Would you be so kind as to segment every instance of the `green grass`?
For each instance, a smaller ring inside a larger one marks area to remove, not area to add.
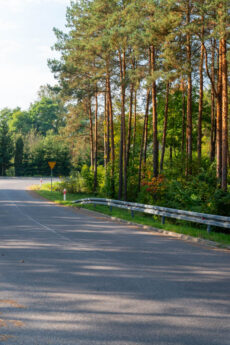
[[[128,221],[131,221],[140,224],[146,225],[160,229],[162,229],[173,232],[188,235],[193,237],[206,239],[212,241],[218,242],[222,245],[230,245],[230,234],[215,232],[208,233],[205,226],[196,227],[191,225],[187,222],[181,221],[175,221],[167,218],[165,224],[161,224],[160,218],[155,216],[147,215],[142,213],[136,212],[134,214],[134,219],[129,211],[113,207],[111,212],[110,208],[106,206],[100,205],[81,205],[81,206],[73,204],[72,201],[84,198],[92,197],[92,195],[84,193],[73,194],[69,193],[67,195],[67,201],[63,201],[63,193],[56,191],[50,191],[50,185],[43,185],[41,190],[39,186],[33,186],[32,189],[36,191],[40,195],[45,198],[59,204],[66,206],[76,207],[80,207],[98,212]]]
[[[62,205],[67,206],[73,206],[72,200],[73,201],[79,199],[92,197],[92,195],[84,193],[73,194],[69,193],[67,195],[67,199],[65,202],[63,199],[63,193],[62,193],[58,191],[50,191],[50,185],[46,184],[44,184],[41,189],[40,186],[32,186],[31,189],[43,197],[49,200]]]

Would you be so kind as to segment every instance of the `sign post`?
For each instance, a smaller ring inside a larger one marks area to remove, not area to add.
[[[48,163],[51,170],[51,193],[52,191],[52,184],[53,170],[56,164],[56,162],[54,161],[49,161]]]

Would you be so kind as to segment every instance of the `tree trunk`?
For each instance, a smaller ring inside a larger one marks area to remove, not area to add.
[[[96,89],[95,98],[95,135],[94,152],[94,192],[98,191],[97,190],[97,153],[98,131],[98,120],[97,122],[98,114],[98,98],[97,91]]]
[[[107,110],[107,95],[105,91],[104,98],[104,166],[106,170],[107,168],[108,159],[107,148],[108,143],[107,141],[108,137],[107,136],[107,124],[108,120],[107,115],[108,115]]]
[[[124,194],[124,200],[128,199],[127,198],[127,174],[126,153],[126,142],[125,109],[125,94],[126,88],[125,84],[126,70],[126,60],[125,51],[121,52],[119,51],[120,72],[121,94],[121,123],[120,144],[119,166],[119,191],[118,196],[121,200]],[[123,191],[124,189],[124,193],[123,195]]]
[[[215,101],[215,95],[214,91],[215,85],[215,54],[216,44],[216,40],[214,39],[212,46],[212,54],[211,71],[211,75],[214,85],[211,82],[211,126],[210,145],[210,158],[211,162],[213,162],[215,158],[215,154],[216,136],[216,120]]]
[[[157,120],[157,116],[156,97],[156,83],[154,80],[152,83],[152,108],[153,128],[153,176],[156,177],[158,176],[158,137]],[[151,72],[152,76],[153,76],[155,69],[155,47],[152,45],[150,48],[150,62]]]
[[[146,164],[146,160],[147,142],[148,122],[148,117],[150,98],[150,90],[148,89],[147,88],[146,105],[144,121],[143,131],[141,145],[139,163],[138,184],[138,191],[140,192],[141,183],[142,167],[142,161],[144,157],[144,164]]]
[[[227,46],[226,39],[222,37],[221,42],[221,52],[222,52],[221,56],[222,66],[221,70],[222,76],[222,172],[221,187],[225,192],[227,189],[227,185],[228,163],[228,83],[227,62]]]
[[[108,89],[107,90],[108,94],[108,98],[109,118],[110,126],[110,130],[111,154],[111,188],[112,198],[115,197],[115,179],[114,175],[115,171],[115,155],[114,136],[114,132],[113,113],[113,109],[111,92],[110,77],[109,68],[107,71],[107,85]]]
[[[133,158],[135,158],[136,146],[136,131],[137,115],[137,90],[135,90],[134,95],[134,118],[133,135]]]
[[[187,84],[187,117],[186,138],[186,155],[187,153],[186,160],[186,175],[188,175],[192,174],[192,76],[191,57],[191,40],[190,33],[187,33],[186,37],[187,65],[188,63]],[[187,25],[191,24],[190,23],[190,0],[187,0]]]
[[[106,123],[106,134],[107,132],[106,153],[107,158],[106,161],[106,167],[109,164],[110,160],[110,118],[109,103],[108,94],[106,93],[107,112]]]
[[[222,61],[221,57],[222,53],[222,43],[220,40],[219,45],[219,60],[218,75],[217,96],[217,112],[216,117],[217,115],[216,126],[216,155],[217,169],[216,173],[217,179],[220,183],[221,182],[222,168]]]
[[[183,79],[182,79],[181,83],[182,99],[182,135],[181,146],[182,160],[184,163],[185,151],[185,134],[186,116],[186,107],[185,90],[185,83]]]
[[[200,64],[199,69],[200,81],[199,100],[199,105],[198,124],[198,130],[197,147],[198,159],[199,165],[199,167],[201,163],[202,149],[202,127],[203,107],[203,73],[204,53],[204,26],[202,26],[202,39],[200,57]],[[202,21],[204,24],[204,17],[202,17]]]
[[[163,170],[164,158],[165,152],[166,140],[167,130],[168,114],[169,96],[169,82],[167,82],[166,89],[166,95],[165,106],[164,123],[163,135],[162,142],[162,150],[161,155],[160,168],[160,172],[164,171]]]
[[[207,74],[210,80],[212,85],[212,89],[216,99],[216,175],[218,183],[219,184],[221,184],[222,176],[222,62],[223,64],[222,57],[222,40],[219,41],[218,60],[218,74],[217,89],[215,86],[215,77],[214,73],[210,74],[208,67],[208,60],[207,51],[205,47],[205,61]],[[226,122],[225,125],[226,127]]]
[[[91,103],[91,99],[89,99],[88,106],[89,114],[90,130],[90,146],[91,150],[90,154],[91,162],[91,168],[94,169],[94,146],[93,129],[93,125],[92,114]]]
[[[128,129],[127,147],[127,166],[129,166],[130,153],[131,139],[132,122],[133,110],[133,98],[134,88],[133,84],[131,84],[130,89],[130,95],[129,112]]]
[[[146,123],[144,135],[144,141],[143,158],[143,163],[146,168],[147,157],[147,153],[148,139],[148,127],[149,111],[149,107],[151,99],[151,94],[150,89],[147,95],[146,112]]]

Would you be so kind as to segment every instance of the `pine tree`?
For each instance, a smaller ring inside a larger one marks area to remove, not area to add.
[[[66,117],[66,135],[68,131],[69,142],[79,138],[79,131],[74,132],[74,120],[77,127],[83,123],[85,139],[90,149],[90,160],[94,173],[94,190],[97,191],[97,163],[104,161],[107,178],[111,178],[111,185],[110,195],[114,196],[117,190],[119,199],[128,199],[132,192],[130,187],[135,179],[134,172],[138,171],[137,190],[141,190],[142,171],[151,164],[152,175],[157,177],[159,172],[159,141],[162,137],[160,171],[167,156],[173,167],[173,160],[182,157],[183,163],[179,173],[185,172],[187,176],[197,172],[196,165],[193,166],[193,155],[196,149],[200,168],[204,162],[202,158],[206,155],[202,142],[203,133],[208,136],[210,130],[211,161],[216,153],[217,177],[223,189],[227,189],[228,119],[227,50],[228,46],[226,6],[228,0],[184,0],[177,2],[169,0],[164,1],[142,0],[82,0],[72,3],[67,14],[68,34],[56,31],[58,41],[56,47],[61,53],[61,59],[51,64],[58,81],[63,99],[69,104],[69,111]],[[210,87],[211,108],[210,122],[204,130],[204,123],[207,119],[205,104],[206,95],[204,89]],[[168,116],[169,87],[166,88],[165,102],[162,102],[163,88],[170,83],[170,107]],[[194,86],[199,84],[199,95]],[[165,168],[164,173],[169,174]]]
[[[1,176],[6,176],[6,171],[11,165],[11,160],[13,156],[13,143],[11,135],[9,131],[9,129],[8,124],[6,119],[2,118],[0,121],[0,172]]]
[[[24,143],[22,138],[20,135],[16,141],[15,148],[14,163],[15,171],[15,175],[18,176],[22,176],[23,174],[23,165],[24,147]]]

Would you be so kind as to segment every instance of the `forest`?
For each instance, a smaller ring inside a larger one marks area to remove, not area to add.
[[[59,55],[59,59],[49,59],[48,64],[56,79],[56,86],[41,86],[36,103],[32,103],[28,111],[17,109],[3,109],[0,113],[0,175],[30,176],[29,175],[49,175],[48,159],[58,161],[54,173],[59,176],[65,176],[75,184],[95,195],[202,212],[230,215],[230,201],[229,176],[230,158],[228,140],[229,127],[228,118],[229,109],[228,94],[229,70],[229,6],[227,0],[84,0],[72,1],[66,12],[66,29],[64,33],[55,27],[56,42],[53,48]]]
[[[69,175],[72,167],[69,147],[60,137],[60,132],[65,123],[65,116],[66,110],[60,98],[50,90],[48,86],[42,86],[38,94],[38,99],[32,103],[27,111],[18,108],[12,109],[5,108],[0,111],[0,176],[49,176],[50,172],[48,161],[53,160],[58,162],[55,173],[58,176],[64,176]]]

